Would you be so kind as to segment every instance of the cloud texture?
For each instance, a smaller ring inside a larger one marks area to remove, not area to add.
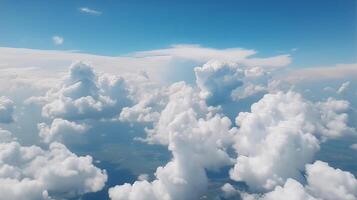
[[[348,102],[340,100],[329,99],[325,102],[313,103],[302,98],[300,94],[293,92],[279,92],[275,94],[267,94],[258,102],[253,104],[251,108],[251,112],[240,112],[236,119],[236,123],[239,128],[238,133],[235,137],[235,142],[234,146],[238,154],[234,168],[230,172],[231,178],[238,181],[245,181],[253,191],[268,191],[274,188],[275,186],[284,184],[287,179],[291,178],[302,181],[303,177],[301,173],[304,169],[305,164],[313,161],[314,155],[319,149],[320,142],[319,138],[335,138],[351,131],[347,124],[347,116]]]
[[[0,199],[6,200],[10,199],[25,200],[33,200],[59,198],[71,198],[85,193],[98,191],[102,189],[107,179],[106,172],[95,167],[92,163],[92,158],[89,156],[78,156],[69,151],[65,146],[59,143],[51,143],[48,149],[43,149],[37,146],[23,146],[17,142],[12,140],[9,132],[0,131],[0,192],[1,194]]]

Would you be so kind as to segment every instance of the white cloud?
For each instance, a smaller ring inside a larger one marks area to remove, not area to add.
[[[0,128],[0,142],[9,142],[15,140],[15,138],[13,138],[11,132]]]
[[[232,162],[225,150],[231,140],[233,130],[231,130],[231,123],[229,119],[215,114],[197,94],[194,89],[181,82],[171,86],[169,102],[161,113],[159,121],[154,126],[154,130],[149,131],[149,141],[168,145],[168,149],[172,152],[173,156],[172,160],[162,167],[158,167],[155,174],[156,179],[151,182],[145,180],[137,181],[132,184],[126,184],[114,187],[109,189],[109,195],[112,200],[158,200],[165,199],[178,200],[182,199],[193,200],[198,199],[206,189],[208,184],[208,179],[204,170],[217,169]]]
[[[243,194],[243,200],[287,200],[285,199],[294,200],[319,200],[307,193],[307,192],[303,185],[301,185],[298,181],[289,178],[285,183],[283,186],[278,186],[272,191],[268,193],[267,193],[261,197],[258,196],[260,195],[253,195]]]
[[[351,132],[350,128],[346,125],[347,121],[347,114],[348,102],[330,99],[325,102],[312,103],[302,98],[298,93],[290,92],[286,93],[278,92],[278,93],[265,95],[259,102],[255,103],[251,106],[251,112],[240,112],[236,119],[236,123],[239,127],[239,131],[235,138],[235,148],[238,154],[237,160],[235,166],[230,173],[232,179],[239,181],[245,181],[252,191],[268,191],[274,188],[275,186],[284,184],[288,178],[293,178],[297,180],[303,180],[301,172],[304,168],[305,164],[311,162],[315,153],[319,150],[319,142],[318,138],[335,138]]]
[[[70,134],[80,134],[84,133],[89,129],[88,125],[84,124],[79,124],[58,118],[57,118],[53,120],[51,125],[49,127],[47,124],[43,123],[39,123],[37,126],[39,130],[39,135],[44,142],[49,143],[55,141],[62,141],[64,136]]]
[[[56,199],[71,198],[86,193],[99,191],[103,188],[107,178],[106,172],[95,167],[92,163],[92,158],[89,156],[78,156],[69,151],[65,146],[59,143],[51,143],[47,151],[37,146],[23,146],[17,142],[13,141],[0,141],[0,186],[1,200],[15,199],[20,200],[27,200],[52,199],[51,197]],[[0,134],[0,139],[4,138]]]
[[[55,45],[62,45],[64,42],[64,38],[60,36],[54,36],[53,35],[52,40]]]
[[[79,10],[80,12],[92,15],[101,15],[102,13],[102,12],[97,10],[91,9],[87,7],[83,7],[79,8]]]
[[[215,60],[227,62],[238,62],[245,65],[250,66],[257,66],[261,65],[273,67],[281,67],[290,64],[291,60],[289,55],[282,55],[266,58],[258,58],[250,57],[258,53],[254,50],[251,50],[239,48],[216,49],[212,48],[202,47],[199,45],[194,45],[183,44],[179,45],[174,45],[169,48],[156,50],[137,52],[132,55],[139,57],[158,57],[156,56],[166,57],[174,59],[190,60],[199,62],[200,63],[204,63],[211,60]]]
[[[148,131],[148,136],[147,141],[154,143],[158,143],[166,145],[169,144],[169,135],[168,133],[170,129],[169,125],[180,113],[188,110],[194,108],[195,114],[197,118],[205,118],[205,114],[216,111],[214,107],[208,107],[204,99],[200,98],[195,89],[189,86],[183,82],[173,83],[169,88],[169,99],[163,110],[161,112],[160,117],[158,121],[154,123],[154,129]]]
[[[169,48],[163,49],[154,50],[138,52],[134,53],[134,56],[141,57],[151,57],[160,56],[165,57],[180,58],[189,60],[193,60],[201,62],[206,62],[210,60],[216,60],[229,61],[240,60],[253,55],[257,53],[256,51],[239,48],[218,49],[201,47],[200,45],[194,45],[182,44],[180,45],[174,45]]]
[[[224,63],[216,61],[214,62],[209,62],[201,67],[197,67],[194,69],[196,77],[196,84],[200,90],[200,94],[201,98],[207,99],[209,103],[214,104],[214,105],[225,101],[230,99],[232,91],[237,88],[243,85],[244,69],[240,69],[236,63]]]
[[[313,195],[322,199],[329,200],[343,199],[344,200],[357,200],[357,179],[349,172],[343,171],[339,169],[335,169],[331,167],[326,163],[321,161],[317,161],[313,164],[306,165],[307,183],[308,183],[307,188]]]
[[[148,181],[150,177],[149,176],[148,174],[140,174],[137,179],[140,181],[146,181],[144,180]]]
[[[294,92],[271,94],[267,95],[260,101],[253,105],[250,113],[240,113],[237,119],[239,133],[233,128],[229,119],[219,114],[219,108],[209,106],[206,101],[209,96],[222,100],[225,96],[231,98],[235,90],[243,83],[241,93],[236,93],[238,99],[269,90],[267,75],[278,67],[284,66],[290,62],[290,57],[285,55],[268,58],[251,58],[256,52],[251,50],[237,49],[214,49],[197,46],[183,45],[155,51],[138,52],[125,57],[107,57],[68,52],[27,50],[19,49],[20,53],[7,49],[5,55],[0,54],[9,62],[2,70],[16,73],[17,69],[8,70],[13,65],[19,67],[20,71],[34,79],[28,72],[44,72],[48,63],[55,63],[52,70],[62,77],[61,81],[49,86],[50,90],[44,96],[31,99],[43,104],[43,115],[55,120],[50,124],[39,123],[40,137],[46,142],[58,141],[67,134],[84,133],[88,127],[79,121],[85,119],[107,119],[118,118],[122,121],[153,123],[153,128],[147,129],[147,142],[167,145],[172,154],[172,160],[157,169],[154,180],[150,181],[146,175],[139,176],[137,181],[132,184],[126,184],[114,187],[109,190],[110,197],[114,200],[134,199],[198,199],[206,189],[208,184],[207,170],[213,170],[234,163],[226,151],[234,142],[238,155],[235,166],[230,175],[236,180],[243,180],[254,190],[264,191],[276,188],[299,190],[303,194],[308,191],[295,180],[303,180],[302,172],[305,164],[311,162],[314,154],[319,148],[320,138],[336,138],[355,131],[347,126],[349,103],[332,99],[322,102],[314,103],[306,100]],[[213,58],[227,61],[210,62],[196,69],[197,87],[192,87],[182,82],[166,87],[153,82],[149,73],[143,73],[137,76],[117,76],[123,71],[145,68],[159,76],[165,76],[158,68],[164,68],[180,59],[198,62],[205,62]],[[54,193],[36,180],[26,181],[14,178],[11,184],[30,185],[37,198],[46,198],[47,194],[52,197]],[[96,69],[107,74],[95,72],[93,67],[83,63],[75,63],[67,74],[63,75],[65,63],[74,58],[88,58],[100,63]],[[21,60],[12,60],[9,55],[17,55],[31,59],[25,70],[22,66]],[[227,195],[237,190],[226,184],[222,189]],[[36,79],[42,79],[46,74],[40,74]],[[41,150],[44,155],[53,150]],[[7,138],[5,132],[0,138]],[[130,105],[125,105],[125,101],[130,101]]]
[[[121,77],[105,76],[107,75],[99,76],[94,72],[92,67],[82,62],[77,62],[71,66],[68,73],[64,78],[59,88],[53,88],[48,91],[44,97],[32,97],[26,102],[38,102],[43,104],[42,111],[43,116],[53,118],[61,118],[70,120],[89,119],[97,119],[111,117],[120,113],[121,107],[125,105],[128,101],[126,88],[124,81]]]
[[[348,81],[346,82],[345,82],[341,85],[337,91],[338,94],[341,94],[345,92],[348,88],[350,84],[350,82]]]
[[[129,107],[124,107],[121,112],[119,118],[121,121],[136,122],[154,122],[158,121],[160,116],[160,112],[164,109],[168,101],[168,91],[167,87],[159,85],[150,80],[146,73],[142,74],[138,74],[133,77],[125,77],[126,83],[130,86],[128,89],[130,98],[133,102],[133,106]]]
[[[14,121],[14,116],[13,118],[14,110],[14,106],[15,108],[13,101],[8,98],[4,96],[0,96],[0,123],[10,123]]]
[[[285,182],[284,186],[278,186],[272,191],[265,194],[260,197],[257,195],[253,195],[243,194],[243,200],[284,200],[288,199],[295,200],[334,200],[338,199],[343,200],[357,200],[357,180],[351,173],[330,167],[327,163],[321,161],[317,161],[312,164],[306,165],[306,172],[307,184],[305,187],[300,183],[293,179],[289,179]]]
[[[323,125],[320,127],[318,127],[318,133],[322,135],[323,137],[332,138],[336,138],[340,137],[344,135],[352,134],[356,133],[354,129],[350,127],[348,127],[348,116],[347,112],[350,106],[349,102],[344,100],[336,100],[332,98],[328,98],[325,102],[318,102],[316,105],[317,107],[320,111],[321,117],[320,119]]]
[[[224,103],[226,101],[237,100],[268,91],[270,87],[268,79],[268,74],[276,70],[276,68],[271,68],[269,64],[266,63],[259,67],[257,66],[251,67],[235,62],[210,61],[200,67],[194,67],[197,85],[200,90],[200,97],[205,99],[209,105],[216,105]],[[167,104],[168,94],[169,93],[167,87],[161,87],[151,81],[146,74],[138,76],[140,81],[132,82],[132,78],[126,79],[126,80],[130,86],[134,85],[132,89],[140,91],[135,93],[133,99],[134,105],[130,107],[124,107],[119,118],[122,121],[137,122],[154,122],[158,120],[161,110],[163,110],[163,106]],[[239,88],[243,85],[242,89]]]
[[[236,101],[252,96],[259,93],[267,92],[267,90],[268,90],[266,86],[259,84],[256,85],[254,84],[249,83],[245,85],[243,90],[233,90],[231,94],[232,99]]]
[[[334,66],[326,67],[320,67],[308,68],[292,70],[287,74],[284,74],[282,78],[284,80],[291,82],[314,81],[322,80],[327,79],[333,79],[352,78],[357,76],[357,66],[356,62],[351,64],[338,64]]]
[[[191,62],[192,66],[201,65],[213,59],[220,60],[238,60],[243,63],[264,65],[265,66],[284,66],[291,62],[290,57],[286,55],[279,55],[267,58],[260,58],[255,55],[257,51],[237,48],[229,49],[222,49],[208,48],[197,45],[176,45],[165,49],[160,49],[149,51],[134,52],[126,55],[118,56],[104,56],[94,55],[77,52],[66,51],[44,50],[0,47],[0,59],[2,62],[0,66],[1,76],[24,82],[35,84],[39,86],[46,86],[53,82],[52,79],[57,79],[60,73],[65,72],[70,64],[75,60],[91,61],[92,65],[96,67],[96,70],[107,73],[114,74],[137,73],[141,71],[146,71],[152,80],[160,82],[168,82],[172,81],[166,77],[171,77],[176,75],[186,68],[182,68],[182,63]],[[6,83],[10,80],[3,80]]]
[[[256,94],[266,92],[269,90],[272,84],[270,84],[270,75],[278,69],[272,68],[262,63],[262,65],[250,67],[249,65],[240,64],[239,62],[232,62],[210,61],[202,66],[194,68],[196,79],[196,83],[200,91],[201,98],[205,98],[210,105],[214,105],[223,104],[227,101],[243,99]]]
[[[221,189],[223,193],[223,197],[226,199],[232,198],[238,195],[239,195],[239,191],[234,188],[231,184],[227,183],[225,183],[221,188]]]

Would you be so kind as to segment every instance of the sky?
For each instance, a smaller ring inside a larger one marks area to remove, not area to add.
[[[0,200],[243,200],[357,200],[357,4],[357,0],[293,1],[280,0],[262,1],[225,0],[221,1],[123,1],[66,0],[60,1],[16,1],[0,0]]]
[[[94,54],[115,56],[129,54],[136,51],[140,51],[165,48],[174,44],[198,44],[206,47],[219,48],[229,48],[238,47],[257,50],[261,55],[268,56],[281,52],[294,54],[294,66],[305,67],[328,65],[355,62],[357,51],[356,47],[357,39],[356,14],[357,4],[355,0],[335,1],[282,1],[278,0],[268,1],[169,1],[121,1],[109,1],[104,4],[99,1],[37,1],[33,2],[25,1],[16,2],[12,1],[1,1],[0,14],[0,45],[4,47],[15,47],[39,49],[74,50]],[[53,36],[58,36],[64,39],[63,44],[57,45],[52,42]],[[86,8],[95,12],[82,12],[80,8]]]

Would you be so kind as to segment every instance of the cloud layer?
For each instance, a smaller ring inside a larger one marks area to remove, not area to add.
[[[59,143],[50,143],[48,150],[43,149],[37,146],[23,146],[15,141],[11,141],[9,132],[0,131],[0,191],[1,195],[0,199],[37,200],[41,199],[64,198],[69,198],[86,193],[99,191],[103,188],[107,178],[106,172],[95,167],[92,163],[92,158],[89,156],[78,156],[69,151],[65,146]]]
[[[234,131],[235,130],[231,130],[231,123],[228,118],[214,114],[214,110],[208,107],[205,103],[191,87],[181,82],[173,85],[170,89],[171,94],[168,102],[153,130],[149,131],[149,141],[156,142],[167,145],[173,156],[172,160],[162,167],[157,168],[155,175],[156,179],[151,182],[139,180],[132,184],[126,184],[114,187],[109,189],[109,195],[112,200],[152,200],[169,199],[173,200],[186,199],[198,199],[205,191],[208,184],[208,179],[206,174],[206,170],[218,169],[223,166],[231,164],[231,160],[225,150]]]
[[[275,94],[267,94],[259,101],[251,106],[251,112],[240,112],[236,119],[236,123],[239,127],[238,133],[235,138],[235,142],[234,146],[238,154],[235,166],[230,173],[231,178],[238,181],[245,181],[252,191],[268,191],[279,185],[283,184],[289,178],[293,178],[302,182],[303,178],[301,173],[304,169],[305,164],[313,161],[314,155],[319,149],[319,138],[335,138],[351,131],[347,124],[347,117],[346,112],[348,108],[348,102],[330,99],[326,102],[313,103],[303,99],[300,94],[292,92],[279,92]]]
[[[330,167],[327,163],[321,161],[317,161],[312,164],[306,165],[306,173],[307,185],[305,186],[293,179],[288,179],[283,186],[278,186],[272,191],[263,195],[262,197],[259,197],[251,195],[243,195],[243,200],[283,200],[287,199],[298,200],[334,200],[338,199],[345,200],[353,200],[357,199],[357,180],[351,173]]]

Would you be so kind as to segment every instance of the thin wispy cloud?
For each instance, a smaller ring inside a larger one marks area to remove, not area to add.
[[[55,36],[52,37],[52,40],[55,45],[62,45],[64,42],[64,38],[60,36],[55,35]]]
[[[87,7],[83,7],[79,8],[79,11],[82,13],[84,13],[92,15],[101,15],[102,13],[102,12],[97,10],[91,9]]]

